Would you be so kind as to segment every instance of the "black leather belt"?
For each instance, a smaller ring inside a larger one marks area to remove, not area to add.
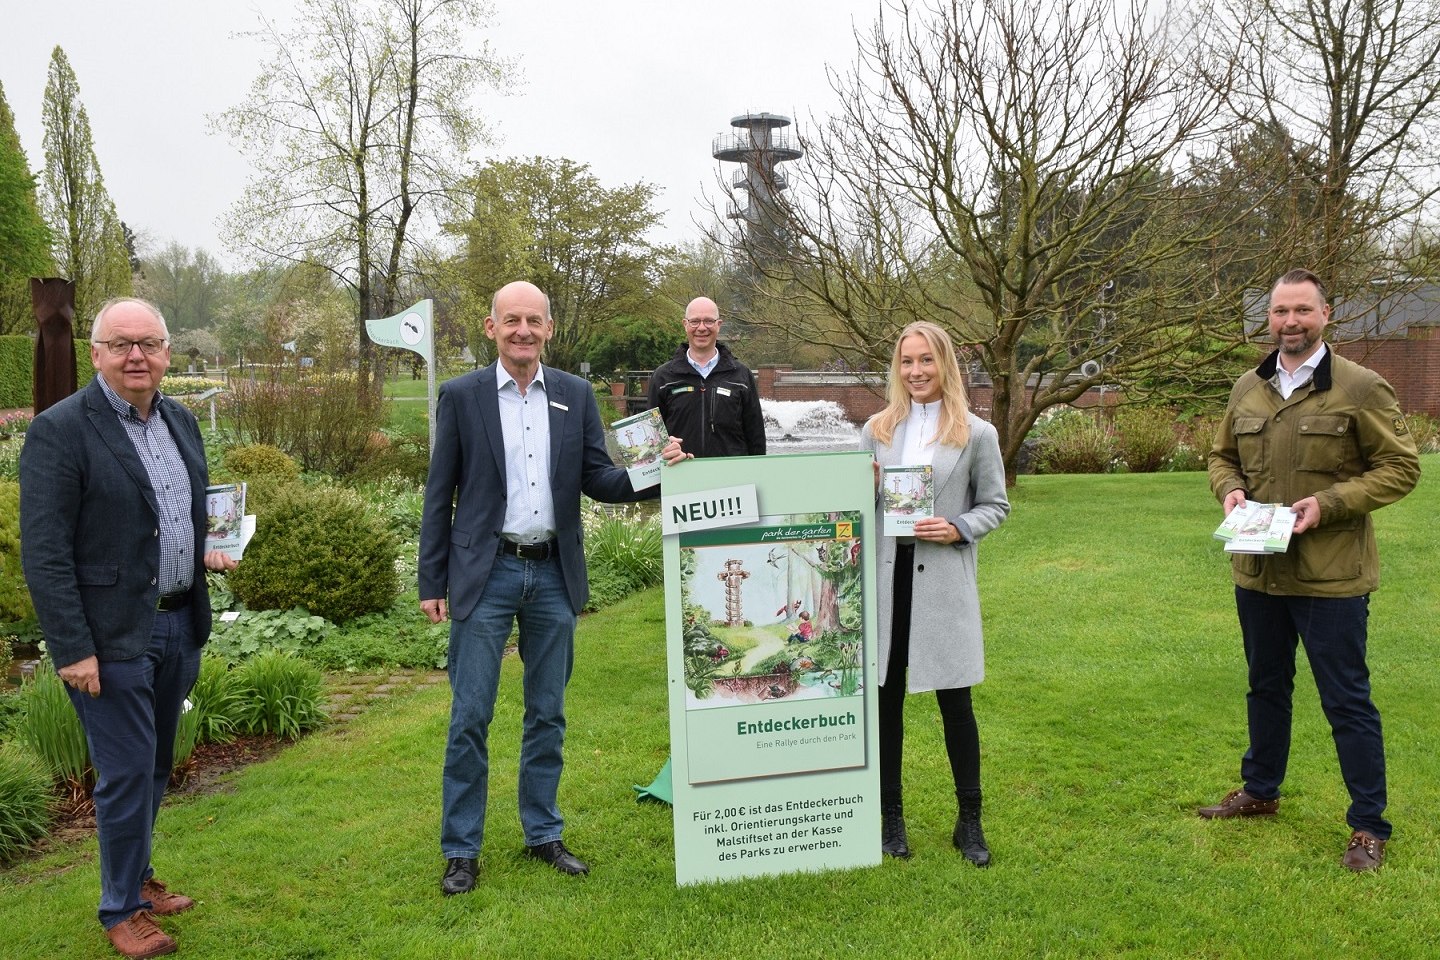
[[[162,612],[171,612],[187,607],[190,602],[190,591],[161,595],[157,599],[156,610]]]
[[[549,559],[557,554],[556,543],[554,539],[541,543],[517,543],[501,538],[499,552],[503,554],[529,561],[543,561]]]

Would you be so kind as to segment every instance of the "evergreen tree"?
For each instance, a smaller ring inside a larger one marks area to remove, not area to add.
[[[55,263],[59,272],[76,283],[76,328],[84,329],[91,315],[105,299],[133,293],[129,259],[120,219],[106,190],[94,149],[87,112],[79,99],[78,81],[63,51],[58,45],[53,52],[42,107],[46,166],[43,174],[42,209],[52,235]]]
[[[49,232],[39,212],[35,181],[14,125],[14,117],[0,85],[0,334],[17,333],[32,329],[32,316],[29,306],[28,277],[47,275],[52,269]]]

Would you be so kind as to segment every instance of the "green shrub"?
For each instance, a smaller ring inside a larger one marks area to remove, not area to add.
[[[1114,438],[1110,429],[1098,415],[1077,410],[1059,411],[1047,419],[1041,434],[1036,456],[1037,466],[1042,473],[1106,473],[1116,456]]]
[[[371,400],[352,374],[315,374],[294,378],[276,371],[270,380],[233,382],[229,408],[236,432],[246,443],[260,443],[278,447],[294,457],[304,469],[345,477],[354,473],[374,451],[375,438],[385,420],[384,406]]]
[[[224,451],[223,460],[224,468],[240,480],[249,481],[264,477],[285,480],[297,480],[301,471],[295,460],[277,447],[258,443],[232,447]]]
[[[354,488],[385,520],[392,533],[401,541],[418,540],[424,496],[423,482],[415,482],[392,475],[385,478],[362,484]]]
[[[20,696],[23,701],[22,713],[17,729],[18,739],[35,754],[55,778],[65,784],[74,792],[82,791],[92,780],[87,741],[82,725],[70,701],[63,682],[56,673],[50,659],[43,658],[37,668],[33,678],[22,685]]]
[[[51,780],[43,764],[32,754],[13,745],[0,745],[0,863],[8,862],[35,840],[46,835],[52,820],[55,801]]]
[[[1175,430],[1175,418],[1172,412],[1159,408],[1128,407],[1117,411],[1115,422],[1120,458],[1131,472],[1142,473],[1158,472],[1168,465],[1178,446]]]
[[[224,659],[207,653],[202,659],[199,675],[190,696],[195,716],[196,738],[198,742],[215,743],[228,743],[234,739],[234,732],[238,722],[242,700],[234,675]]]
[[[23,444],[23,437],[15,436],[8,439],[0,438],[0,479],[17,481],[19,473],[19,457]]]
[[[0,693],[4,692],[3,686],[13,660],[13,647],[14,639],[13,635],[0,635]],[[4,741],[3,728],[0,728],[0,741]]]
[[[395,537],[357,494],[338,488],[291,485],[278,490],[263,516],[239,566],[228,576],[234,595],[252,610],[287,610],[298,607],[340,624],[364,614],[388,609],[397,591],[396,563],[399,547]]]
[[[270,652],[251,659],[236,670],[236,686],[241,699],[237,725],[240,731],[249,734],[273,734],[290,740],[326,721],[322,705],[323,677],[318,668],[290,655],[278,652]]]
[[[211,482],[246,482],[246,513],[259,515],[275,500],[278,489],[299,482],[301,471],[299,465],[289,456],[277,448],[262,443],[228,447],[225,451],[218,470],[212,471]]]
[[[429,462],[429,439],[425,434],[402,433],[394,435],[379,434],[373,441],[370,453],[363,462],[358,465],[353,474],[354,479],[361,481],[377,481],[389,478],[398,478],[416,484],[423,484],[428,474]]]
[[[243,610],[236,619],[215,624],[207,650],[214,657],[231,664],[238,664],[254,656],[275,651],[299,655],[308,655],[308,651],[333,633],[336,627],[324,618],[302,609],[286,610]]]
[[[444,669],[448,664],[449,623],[433,624],[419,614],[414,595],[398,597],[388,612],[360,617],[315,645],[304,654],[305,658],[323,669],[353,671],[389,666],[423,669]]]
[[[585,542],[590,591],[589,609],[601,609],[636,591],[661,582],[663,578],[662,542],[659,522],[653,515],[648,518],[629,508],[613,511],[593,506],[585,515]]]
[[[18,739],[18,727],[23,715],[24,701],[17,690],[11,690],[6,686],[0,683],[0,743]]]
[[[17,482],[0,479],[0,621],[11,622],[28,620],[35,615],[22,570],[20,557],[19,486]]]

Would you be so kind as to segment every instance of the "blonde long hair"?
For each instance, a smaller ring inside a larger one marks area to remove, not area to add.
[[[909,417],[911,406],[911,397],[903,382],[901,371],[901,345],[908,336],[917,335],[924,338],[932,355],[936,358],[940,382],[940,413],[935,437],[927,441],[963,448],[969,440],[968,403],[952,340],[942,327],[927,321],[919,321],[910,324],[901,331],[895,343],[888,379],[887,406],[869,420],[872,436],[881,443],[892,444],[896,428]]]

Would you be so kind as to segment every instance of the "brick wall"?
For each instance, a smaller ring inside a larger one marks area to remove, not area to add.
[[[1440,418],[1440,328],[1415,326],[1409,329],[1406,336],[1375,340],[1360,341],[1336,346],[1339,354],[1371,369],[1386,379],[1395,389],[1402,412],[1421,413]]]

